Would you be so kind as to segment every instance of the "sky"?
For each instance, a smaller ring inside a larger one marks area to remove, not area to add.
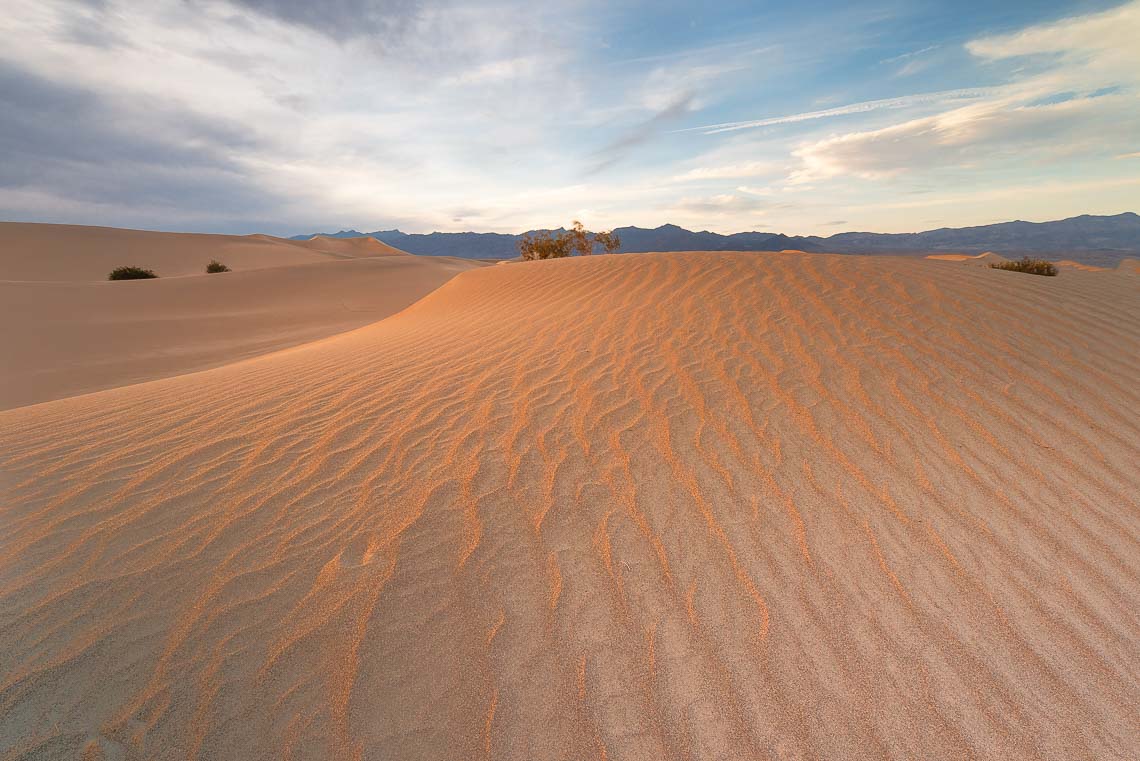
[[[582,221],[591,229],[672,224],[724,233],[751,230],[822,235],[851,230],[894,232],[1140,210],[1140,2],[1050,1],[690,2],[347,0],[3,0],[0,31],[0,219],[206,232],[293,234],[340,229],[519,232]]]

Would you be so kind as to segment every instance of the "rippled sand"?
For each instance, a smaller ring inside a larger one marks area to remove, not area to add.
[[[218,369],[0,413],[0,758],[459,759],[1136,758],[1140,701],[1140,291],[1133,275],[1067,270],[1056,278],[897,258],[699,253],[602,257],[505,265],[463,273],[403,313],[351,333]]]

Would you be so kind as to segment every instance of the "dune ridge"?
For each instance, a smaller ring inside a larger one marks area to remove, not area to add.
[[[958,758],[1129,759],[1140,745],[1140,566],[1140,386],[1140,305],[1134,277],[1072,271],[1059,278],[879,257],[686,253],[600,257],[514,264],[465,272],[399,314],[348,334],[212,370],[0,413],[0,758],[496,758]]]
[[[1072,260],[1059,260],[1054,262],[1055,266],[1080,270],[1090,272],[1108,271],[1109,268],[1086,264]]]
[[[410,256],[410,254],[390,245],[369,236],[354,238],[335,238],[330,236],[316,235],[306,240],[300,241],[273,239],[284,244],[293,244],[321,252],[352,257],[395,256]]]
[[[0,410],[219,366],[357,328],[400,311],[459,273],[484,265],[476,261],[383,254],[376,256],[225,273],[122,282],[0,282],[0,323],[24,327],[0,332],[0,356],[5,357],[0,379]]]
[[[988,266],[991,264],[995,264],[1009,261],[1009,259],[994,252],[988,251],[975,255],[955,253],[935,254],[931,254],[924,257],[929,260],[950,261],[974,265]]]
[[[0,281],[102,281],[117,266],[132,265],[154,270],[162,278],[202,274],[209,260],[218,259],[235,271],[318,263],[366,256],[407,255],[400,250],[381,242],[347,241],[320,236],[306,241],[293,241],[260,234],[243,236],[233,235],[161,232],[90,226],[32,223],[0,222]]]

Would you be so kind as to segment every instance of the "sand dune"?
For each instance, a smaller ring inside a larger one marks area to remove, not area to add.
[[[168,233],[63,225],[0,223],[0,263],[7,279],[0,279],[0,322],[21,328],[0,332],[0,355],[5,359],[0,379],[0,410],[210,368],[354,329],[398,312],[461,272],[485,263],[449,258],[416,258],[371,238],[339,239],[320,236],[299,243],[264,235],[234,236]],[[105,282],[106,272],[124,262],[154,268],[162,277],[144,282]],[[224,261],[235,272],[206,276],[204,267],[212,258]]]
[[[468,260],[383,255],[379,258],[335,261],[222,274],[123,282],[0,282],[0,323],[24,328],[0,332],[0,355],[5,358],[0,380],[0,410],[209,368],[333,335],[380,320],[406,307],[459,273],[482,265]]]
[[[1059,260],[1054,262],[1055,266],[1080,270],[1090,272],[1105,271],[1109,268],[1086,264],[1072,260]]]
[[[958,262],[983,266],[1009,261],[1009,259],[993,252],[988,251],[976,255],[962,254],[937,254],[927,255],[925,259]]]
[[[958,262],[983,266],[1010,261],[1010,259],[992,252],[987,252],[976,255],[958,254],[945,254],[927,255],[926,259]],[[1090,272],[1104,271],[1108,268],[1081,263],[1073,260],[1060,260],[1053,263],[1059,267]]]
[[[102,281],[116,266],[133,265],[155,270],[161,278],[202,273],[210,259],[218,259],[234,270],[243,270],[317,263],[351,257],[402,254],[399,250],[374,240],[375,246],[366,243],[346,243],[340,239],[318,238],[302,242],[285,240],[264,235],[239,236],[159,232],[70,225],[0,222],[0,281]]]
[[[388,256],[398,255],[409,256],[406,252],[370,237],[346,238],[335,238],[317,235],[304,241],[286,241],[297,245],[321,252],[356,258],[361,257]]]
[[[399,315],[347,334],[226,367],[0,413],[0,758],[171,759],[847,759],[851,758],[1134,759],[1140,702],[1140,305],[1135,277],[1073,271],[1057,278],[894,258],[707,253],[600,257],[514,264],[465,272]]]

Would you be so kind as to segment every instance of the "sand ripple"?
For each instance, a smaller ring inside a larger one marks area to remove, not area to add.
[[[352,333],[224,368],[0,413],[0,758],[467,759],[1135,758],[1140,744],[1140,471],[1140,302],[1134,277],[1067,270],[1059,279],[901,259],[716,253],[600,257],[493,267],[464,273],[402,314]]]

